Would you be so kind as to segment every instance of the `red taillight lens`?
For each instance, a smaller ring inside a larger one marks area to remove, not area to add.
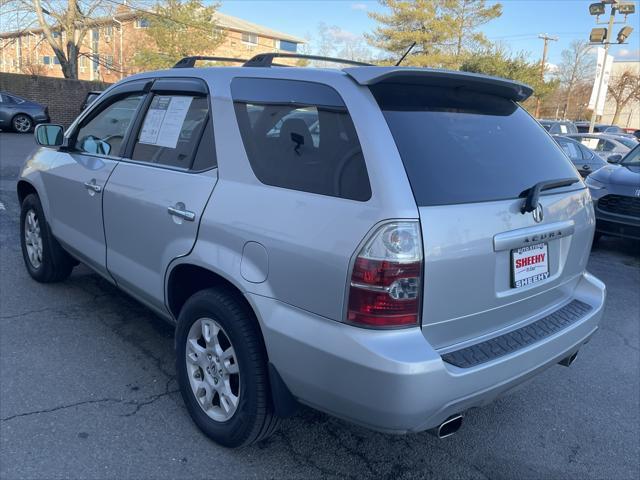
[[[419,318],[422,266],[422,248],[418,222],[400,222],[382,226],[360,252],[354,264],[350,286],[347,319],[349,323],[375,327],[396,327],[417,325]]]

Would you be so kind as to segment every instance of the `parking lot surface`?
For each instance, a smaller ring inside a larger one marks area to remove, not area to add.
[[[426,432],[407,436],[386,435],[367,430],[303,407],[295,417],[285,420],[278,434],[259,445],[233,451],[212,444],[191,422],[176,387],[172,338],[173,328],[132,299],[84,267],[77,267],[68,282],[45,286],[30,280],[23,266],[19,242],[19,207],[14,189],[21,164],[35,146],[32,136],[1,132],[0,137],[0,479],[37,478],[136,478],[295,478],[568,479],[636,479],[640,477],[640,255],[638,244],[605,237],[592,253],[588,269],[608,285],[608,301],[601,328],[570,368],[554,366],[516,391],[486,407],[468,412],[459,433],[442,441]]]

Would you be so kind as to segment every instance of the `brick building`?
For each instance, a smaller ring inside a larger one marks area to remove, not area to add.
[[[80,50],[78,73],[79,79],[107,82],[114,82],[125,76],[140,71],[132,63],[137,47],[150,40],[145,31],[150,24],[143,13],[131,10],[121,11],[112,17],[93,20]],[[304,40],[297,37],[276,31],[217,11],[214,20],[217,27],[225,33],[224,41],[213,51],[197,53],[204,55],[213,55],[238,58],[248,58],[259,53],[272,52],[296,52]],[[0,33],[0,72],[30,74],[55,77],[63,77],[59,62],[40,28],[35,28],[21,31]],[[60,35],[60,31],[53,34]]]

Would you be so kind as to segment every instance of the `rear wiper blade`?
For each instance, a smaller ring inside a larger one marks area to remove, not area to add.
[[[548,180],[537,183],[532,187],[522,192],[519,196],[522,197],[526,197],[526,199],[522,206],[520,211],[523,214],[534,211],[538,207],[540,193],[543,191],[569,186],[579,181],[579,178],[564,178],[566,179]]]

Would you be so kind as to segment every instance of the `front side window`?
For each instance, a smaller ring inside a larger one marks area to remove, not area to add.
[[[81,152],[103,155],[118,156],[127,131],[143,98],[143,94],[137,93],[129,95],[114,102],[102,110],[81,126],[75,138],[75,149]]]
[[[289,189],[355,200],[366,201],[371,197],[371,190],[363,154],[350,114],[337,92],[328,86],[305,82],[263,79],[244,79],[240,78],[231,83],[236,114],[246,152],[255,175],[264,184]]]
[[[192,168],[196,148],[199,144],[209,116],[208,98],[203,96],[171,95],[155,95],[145,115],[132,155],[133,160],[184,169]],[[197,161],[199,171],[202,164],[211,165],[210,159],[216,155],[212,146],[209,151],[201,154],[209,157]],[[213,135],[211,129],[204,134],[210,135],[213,142]]]
[[[628,153],[626,157],[622,160],[621,164],[627,166],[640,167],[640,146],[636,146],[632,151]]]

